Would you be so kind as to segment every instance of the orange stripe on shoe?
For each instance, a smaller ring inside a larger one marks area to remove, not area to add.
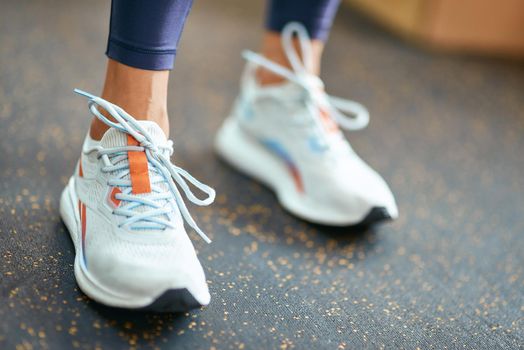
[[[82,203],[81,206],[81,228],[82,238],[83,242],[85,240],[86,226],[86,208],[85,204]]]
[[[134,194],[147,193],[151,192],[147,158],[145,152],[129,151],[128,156],[129,165],[131,182],[132,186],[132,193]],[[138,141],[130,135],[128,133],[127,137],[128,145],[133,146],[138,146]]]
[[[79,160],[79,166],[78,170],[79,174],[79,177],[83,177],[84,173],[83,175],[82,160],[82,155]]]
[[[82,203],[80,204],[81,208],[81,237],[82,251],[84,263],[87,267],[86,258],[86,254],[85,250],[86,242],[86,208],[85,204]]]
[[[118,187],[114,187],[111,191],[109,197],[109,199],[114,206],[114,207],[118,207],[119,206],[121,201],[120,200],[116,198],[116,194],[122,193],[121,192],[121,191]]]
[[[320,113],[321,120],[327,132],[334,133],[332,132],[336,132],[340,131],[338,126],[334,121],[327,110],[323,108],[319,108],[319,115]]]

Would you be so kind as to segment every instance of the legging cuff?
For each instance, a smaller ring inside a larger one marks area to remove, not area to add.
[[[325,42],[328,38],[331,26],[341,0],[268,0],[268,4],[265,25],[266,29],[280,33],[287,23],[292,22],[299,22],[304,25],[309,34],[312,39],[318,39]]]
[[[153,50],[140,48],[131,46],[113,39],[109,39],[106,54],[108,57],[121,63],[136,68],[148,70],[169,70],[173,69],[176,52],[176,50]]]

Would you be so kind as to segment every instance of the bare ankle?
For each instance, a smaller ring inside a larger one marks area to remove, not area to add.
[[[291,65],[283,49],[281,39],[280,33],[274,32],[266,32],[263,39],[261,53],[270,60],[278,64],[287,68],[291,68]],[[256,73],[257,81],[262,85],[270,85],[283,83],[286,79],[281,76],[263,68],[259,68]],[[324,43],[319,40],[312,40],[312,55],[313,53],[312,61],[313,65],[310,73],[316,75],[320,75],[320,66]],[[299,41],[294,41],[295,47],[300,56],[302,55],[298,42]]]
[[[156,122],[163,130],[167,137],[169,134],[169,122],[167,110],[167,88],[169,75],[169,71],[149,71],[126,66],[113,60],[109,60],[108,64],[103,92],[101,97],[110,102],[119,106],[136,119],[139,120],[148,120]],[[95,118],[91,123],[90,136],[96,140],[100,139],[108,128],[107,125]],[[106,117],[111,118],[105,111],[101,111]]]

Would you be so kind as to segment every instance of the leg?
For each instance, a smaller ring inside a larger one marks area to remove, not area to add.
[[[321,59],[325,41],[327,40],[332,23],[340,2],[340,0],[269,0],[266,18],[266,32],[263,39],[262,48],[262,54],[271,60],[284,66],[289,67],[289,63],[282,49],[280,33],[285,25],[290,22],[299,22],[303,24],[307,30],[312,40],[313,59],[312,74],[319,75]],[[260,68],[257,74],[259,82],[263,85],[281,83],[283,78],[268,71]]]
[[[267,28],[261,55],[247,51],[244,55],[248,62],[242,78],[240,92],[230,114],[217,134],[215,145],[218,154],[233,166],[267,185],[276,192],[280,204],[290,212],[301,218],[315,223],[339,226],[366,224],[398,217],[398,211],[394,197],[385,181],[355,153],[338,126],[350,130],[361,129],[367,125],[369,118],[366,108],[355,102],[327,95],[322,82],[318,77],[322,50],[338,5],[339,0],[271,0],[268,13]]]
[[[171,163],[172,143],[166,137],[169,130],[166,103],[169,72],[173,65],[178,40],[192,0],[113,0],[109,41],[107,52],[109,59],[102,98],[80,90],[75,91],[89,100],[89,110],[96,117],[84,142],[77,166],[61,197],[60,212],[75,244],[75,274],[79,287],[91,298],[106,305],[134,309],[168,311],[183,311],[209,304],[210,297],[203,269],[184,227],[184,221],[196,231],[207,243],[211,241],[198,226],[190,214],[183,197],[197,205],[210,205],[216,195],[213,189],[196,180],[187,172]],[[206,197],[194,195],[193,188],[202,191]]]
[[[145,0],[112,0],[110,31],[108,42],[107,54],[109,58],[102,98],[120,106],[137,119],[156,121],[168,136],[169,126],[167,108],[167,90],[169,74],[169,70],[173,68],[177,45],[187,16],[192,4],[192,0],[157,0],[153,2]],[[91,124],[90,135],[93,139],[99,140],[107,129],[107,125],[95,118]]]

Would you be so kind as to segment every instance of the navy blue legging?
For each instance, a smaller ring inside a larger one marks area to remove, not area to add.
[[[112,0],[110,27],[107,51],[107,56],[123,64],[138,68],[150,70],[172,70],[178,44],[186,18],[190,11],[193,0]],[[312,38],[326,40],[339,4],[340,0],[269,0],[266,18],[266,29],[273,31],[280,32],[287,23],[293,21],[301,22],[306,28]]]

